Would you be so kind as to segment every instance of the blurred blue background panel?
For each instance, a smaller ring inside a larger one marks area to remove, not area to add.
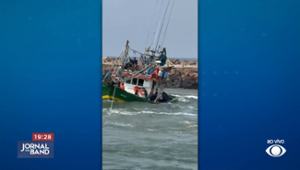
[[[287,169],[292,170],[300,170],[300,149],[299,145],[300,139],[300,41],[300,10],[300,1],[296,0],[285,1],[281,0],[270,1],[264,0],[199,0],[199,53],[201,68],[201,74],[199,128],[200,167],[204,170],[279,170]],[[286,150],[286,154],[279,158],[273,158],[264,151],[271,145],[267,144],[268,139],[282,139],[286,142],[282,145]]]
[[[11,0],[0,0],[0,133],[1,137],[0,170],[13,169],[26,169],[30,170],[41,169],[96,169],[100,169],[102,160],[101,153],[102,130],[100,90],[101,52],[101,28],[101,2],[97,0],[31,0],[27,1]],[[54,159],[17,159],[17,141],[24,140],[31,140],[32,132],[53,132],[55,137]]]

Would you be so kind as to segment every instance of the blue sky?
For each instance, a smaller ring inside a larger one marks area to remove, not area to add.
[[[142,52],[144,51],[149,30],[152,24],[152,27],[150,36],[152,41],[154,36],[153,33],[156,29],[156,22],[158,19],[159,10],[161,5],[161,0],[137,0],[103,0],[103,56],[118,56],[125,45],[127,39],[129,39],[131,47],[132,48]],[[198,36],[197,21],[197,0],[175,0],[175,2],[167,32],[165,38],[164,45],[167,50],[169,58],[197,58],[197,40]],[[150,24],[154,10],[157,15]],[[167,6],[168,1],[164,0],[163,7]],[[170,7],[171,7],[174,0],[171,0]],[[155,10],[152,8],[156,7]],[[162,12],[161,16],[163,16]],[[166,19],[167,22],[168,17]],[[149,41],[148,45],[150,45]]]

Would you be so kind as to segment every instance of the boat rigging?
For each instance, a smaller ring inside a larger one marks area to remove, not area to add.
[[[147,47],[152,23],[151,23],[146,42],[146,48],[144,53],[138,51],[130,48],[128,39],[126,42],[125,48],[120,55],[115,61],[111,69],[107,71],[102,81],[103,84],[109,78],[109,83],[104,84],[102,87],[103,95],[103,99],[112,99],[122,101],[146,101],[152,103],[160,103],[177,101],[179,99],[174,96],[164,93],[164,88],[165,84],[168,79],[168,73],[161,68],[166,64],[167,56],[166,48],[161,49],[165,39],[172,12],[174,6],[175,0],[173,0],[173,3],[169,10],[171,0],[169,0],[162,16],[162,22],[157,21],[157,27],[152,46]],[[157,17],[160,18],[161,12],[165,1],[161,0],[160,9]],[[151,22],[153,21],[156,7],[154,10]],[[166,26],[165,22],[168,12],[169,12]],[[160,1],[156,0],[155,5]],[[136,58],[139,57],[139,64]],[[145,94],[141,96],[137,94]]]

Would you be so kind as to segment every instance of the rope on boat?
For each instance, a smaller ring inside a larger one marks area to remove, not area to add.
[[[118,61],[118,59],[122,57],[124,51],[122,51],[120,55],[118,55],[120,56],[116,58],[113,62],[113,63],[117,61]],[[114,64],[108,72],[109,75],[110,73],[117,65],[118,64]],[[104,77],[104,80],[103,78],[102,83],[105,81],[106,77]]]
[[[163,2],[163,0],[161,2],[160,10],[159,11],[158,18],[156,24],[157,29],[159,25],[159,20],[161,13],[163,5],[164,0]],[[155,36],[153,41],[153,46],[154,46],[156,42],[155,43],[156,39],[155,37],[157,37],[154,35],[159,33],[158,32],[156,32],[160,30],[156,30],[156,31],[154,31],[153,35]],[[153,50],[155,50],[154,48]]]
[[[163,97],[163,91],[164,85],[160,83],[157,83],[155,88],[159,89],[158,92],[158,94],[155,100],[153,101],[155,102],[161,97]]]
[[[168,27],[171,17],[175,2],[175,0],[174,0],[172,5],[170,13],[166,27],[164,33],[162,42],[161,46],[163,46],[165,39],[166,34]]]
[[[152,67],[151,63],[150,65],[149,65],[146,67],[142,69],[136,73],[131,76],[134,77],[136,76],[140,73]],[[130,77],[126,78],[124,78],[123,82],[124,80],[124,82],[132,78]]]
[[[133,77],[146,70],[151,67],[152,67],[152,65],[148,65],[148,66],[142,69],[133,75]]]
[[[113,98],[112,99],[111,106],[110,110],[112,110],[115,96],[116,86],[114,86]]]
[[[151,21],[150,24],[150,26],[146,41],[146,46],[145,46],[146,48],[148,46],[148,42],[150,34],[152,27],[153,23],[152,25],[154,16],[155,13],[155,9],[157,9],[155,7],[157,3],[158,0],[156,0],[154,7],[154,8]]]
[[[160,47],[157,49],[158,46],[161,34],[164,24],[165,18],[166,18],[166,14],[168,10],[170,2],[170,0],[169,0],[167,6],[166,10],[165,10],[162,23],[159,33],[157,42],[155,47],[155,51],[158,50],[159,50]]]
[[[160,97],[161,97],[159,94],[154,101],[155,103],[159,98]]]

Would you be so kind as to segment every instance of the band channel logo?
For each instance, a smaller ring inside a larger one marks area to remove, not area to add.
[[[52,133],[34,133],[32,136],[32,141],[18,141],[18,158],[53,158],[54,156],[54,134]]]
[[[268,141],[267,139],[267,144],[271,144],[270,145],[266,150],[266,152],[269,156],[274,157],[279,157],[283,156],[286,152],[286,149],[282,146],[285,142],[286,141],[277,139],[275,140],[269,139]]]

